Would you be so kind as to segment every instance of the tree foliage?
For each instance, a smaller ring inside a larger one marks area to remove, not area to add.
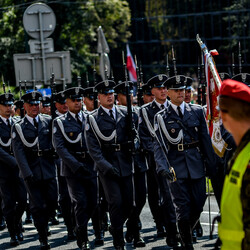
[[[121,47],[131,35],[129,29],[131,16],[129,7],[127,1],[123,0],[110,0],[66,1],[42,1],[53,9],[56,16],[56,28],[51,37],[54,39],[54,51],[64,51],[69,50],[71,55],[71,71],[75,80],[76,75],[83,75],[93,67],[94,58],[98,66],[97,41],[97,29],[101,24],[112,54],[112,49]],[[25,10],[32,2],[27,0],[23,0],[21,5],[20,1],[10,0],[2,0],[3,4],[0,8],[0,55],[2,59],[0,62],[0,72],[4,75],[4,79],[12,84],[15,83],[13,58],[13,54],[18,53],[29,53],[28,40],[30,39],[24,30],[22,22],[22,17]]]

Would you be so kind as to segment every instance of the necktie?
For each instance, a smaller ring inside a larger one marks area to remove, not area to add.
[[[161,105],[161,109],[164,109],[165,107],[162,103]]]
[[[110,111],[109,109],[110,117],[114,120],[115,120],[114,117],[112,108]]]
[[[7,121],[7,125],[10,129],[11,127],[10,119],[5,120]]]
[[[34,117],[33,119],[34,125],[37,129],[38,127],[38,123],[36,119]]]
[[[78,123],[78,124],[82,126],[82,121],[80,119],[78,114],[76,114],[76,119]]]
[[[179,117],[182,119],[183,118],[183,114],[182,114],[180,106],[177,107]]]

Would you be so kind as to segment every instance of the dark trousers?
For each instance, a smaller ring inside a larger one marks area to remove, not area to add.
[[[35,181],[37,182],[31,184],[27,183],[25,183],[27,191],[28,191],[29,195],[30,206],[30,210],[34,220],[34,224],[36,227],[39,234],[39,236],[42,240],[47,238],[47,231],[48,221],[50,216],[55,210],[57,206],[57,197],[58,199],[57,191],[57,187],[56,178],[51,178],[53,179]]]
[[[135,200],[135,206],[134,206],[130,215],[127,222],[127,226],[130,226],[134,228],[139,228],[140,220],[140,215],[143,208],[146,202],[146,172],[136,172],[134,175],[134,180]]]
[[[154,220],[157,228],[164,226],[163,215],[163,211],[161,207],[161,198],[159,185],[158,180],[155,163],[153,154],[149,153],[147,158],[148,162],[149,168],[147,172],[147,184],[148,200],[149,206]]]
[[[130,214],[133,206],[133,188],[132,175],[124,177],[112,178],[105,176],[100,172],[99,175],[101,181],[103,186],[108,205],[110,217],[112,227],[114,231],[118,230],[122,230],[124,222],[126,221]]]
[[[21,222],[21,219],[26,207],[27,198],[27,194],[25,188],[23,180],[21,178],[17,177],[17,178],[6,179],[0,178],[0,194],[2,198],[2,208],[3,214],[5,218],[9,232],[11,236],[16,234],[17,233],[21,230],[20,227],[19,223]]]
[[[94,178],[85,179],[81,178],[73,177],[66,177],[66,179],[70,196],[74,206],[74,211],[76,223],[76,227],[78,231],[79,230],[86,232],[83,241],[87,241],[87,234],[86,236],[87,231],[87,227],[88,221],[92,215],[92,214],[96,208],[97,204],[97,182],[96,177]]]
[[[175,182],[170,183],[170,187],[173,200],[176,210],[177,221],[186,221],[190,222],[191,228],[193,225],[199,218],[204,206],[206,198],[206,188],[205,177],[197,179],[179,179]]]
[[[68,231],[72,231],[75,225],[75,221],[74,210],[73,205],[71,201],[68,189],[66,178],[60,174],[62,160],[60,158],[55,161],[57,169],[58,190],[59,196],[59,203],[64,221]]]

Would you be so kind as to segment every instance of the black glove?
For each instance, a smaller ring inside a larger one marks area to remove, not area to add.
[[[121,177],[120,176],[119,170],[114,167],[111,167],[106,173],[107,176],[113,178]]]
[[[82,165],[78,168],[77,173],[78,173],[82,175],[89,176],[91,175],[91,172],[86,165]]]
[[[33,185],[37,183],[37,179],[32,175],[29,176],[24,179],[27,184],[29,185]]]
[[[173,181],[174,180],[174,176],[173,173],[168,170],[164,170],[166,169],[162,170],[158,173],[164,178],[167,178],[168,180]]]

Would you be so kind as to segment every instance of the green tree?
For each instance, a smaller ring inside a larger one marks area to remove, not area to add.
[[[103,29],[112,54],[112,49],[121,48],[130,36],[129,28],[131,16],[129,7],[127,1],[123,0],[107,0],[103,1],[97,0],[90,0],[88,1],[42,1],[52,8],[56,16],[57,23],[55,31],[51,36],[54,40],[55,51],[64,51],[69,50],[71,55],[71,70],[74,80],[79,75],[85,76],[85,73],[93,67],[94,58],[96,61],[97,66],[99,57],[97,53],[97,28],[101,25]],[[13,58],[13,54],[18,53],[24,53],[29,52],[27,44],[29,38],[24,31],[22,21],[22,17],[25,10],[31,3],[29,0],[23,0],[21,5],[19,1],[5,0],[0,8],[0,55],[2,59],[0,62],[0,72],[4,75],[4,79],[12,84],[15,83]],[[112,65],[117,62],[111,62]]]

